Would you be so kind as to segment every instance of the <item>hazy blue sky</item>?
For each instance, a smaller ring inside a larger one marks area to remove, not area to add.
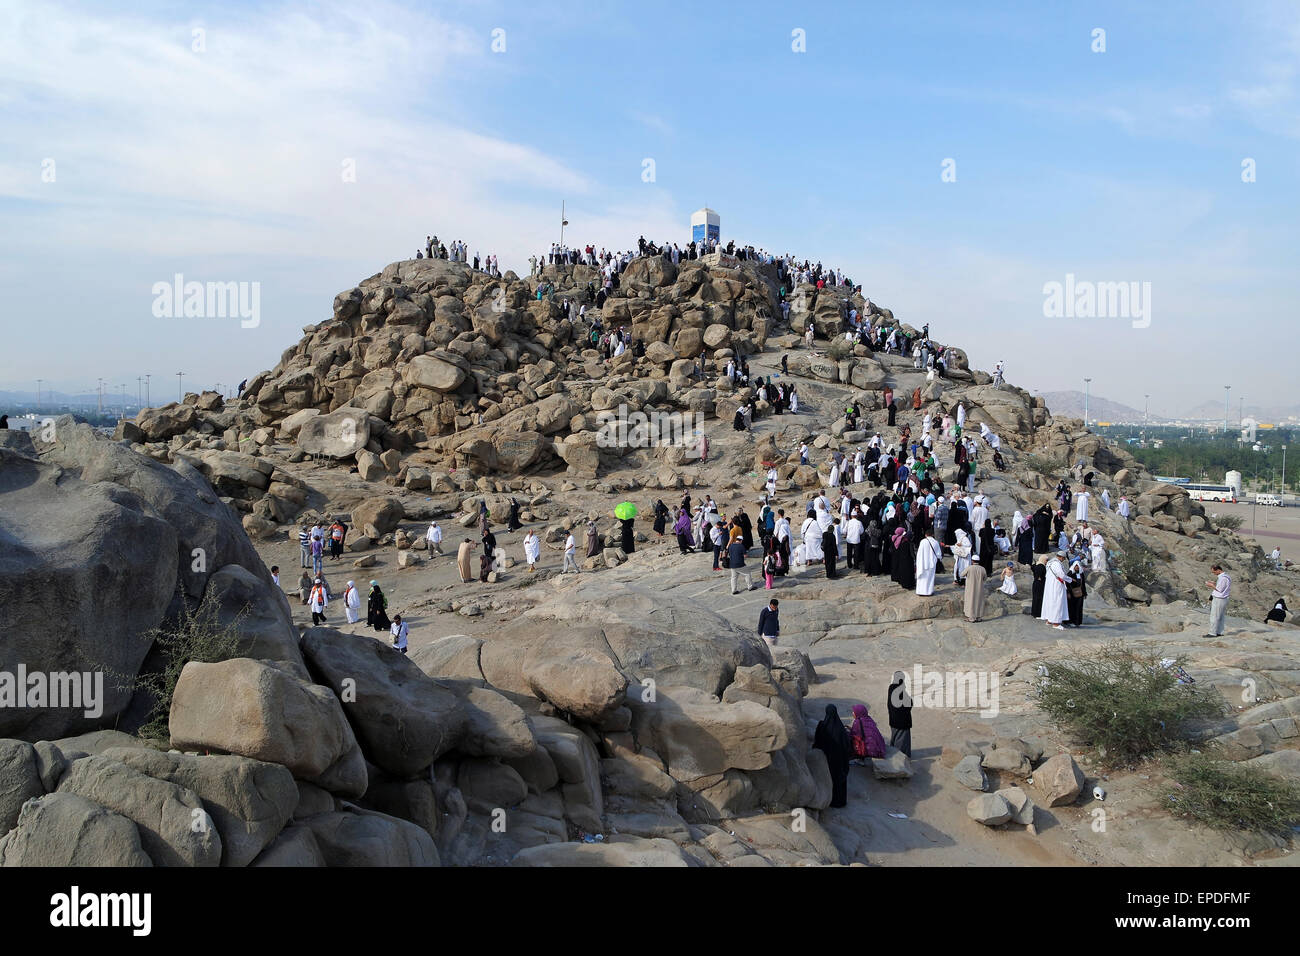
[[[1,0],[0,14],[0,289],[4,294],[0,388],[33,387],[38,376],[68,391],[153,373],[155,383],[231,384],[273,365],[306,325],[329,317],[333,294],[413,253],[430,231],[520,267],[557,237],[561,199],[568,201],[569,238],[625,249],[638,236],[687,240],[689,212],[706,203],[720,212],[723,236],[840,265],[900,318],[966,348],[981,368],[1005,358],[1011,381],[1036,390],[1076,389],[1091,374],[1093,393],[1162,413],[1231,394],[1262,405],[1296,402],[1300,108],[1300,5],[1293,3],[1101,3],[931,4],[383,3],[68,4],[52,0]],[[260,325],[242,329],[238,318],[155,318],[152,287],[179,273],[188,280],[260,282]],[[1044,285],[1073,273],[1079,281],[1152,283],[1149,328],[1122,318],[1044,318]],[[944,160],[955,161],[956,182],[941,181]],[[1254,160],[1256,182],[1242,182],[1244,159]],[[806,52],[794,52],[793,30],[804,30]],[[1096,28],[1105,30],[1105,52],[1093,52]],[[343,181],[344,160],[355,162],[355,182]]]

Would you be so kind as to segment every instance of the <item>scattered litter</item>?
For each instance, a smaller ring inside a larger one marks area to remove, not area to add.
[[[898,819],[908,819],[907,814],[899,812],[889,812],[888,815],[893,818]]]

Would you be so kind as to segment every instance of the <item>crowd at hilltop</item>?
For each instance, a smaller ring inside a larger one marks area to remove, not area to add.
[[[688,242],[684,247],[674,243],[655,243],[640,236],[634,250],[612,251],[589,244],[579,248],[552,242],[549,253],[529,257],[530,277],[539,277],[546,266],[586,266],[600,270],[605,278],[607,291],[611,280],[617,289],[616,277],[636,258],[660,256],[674,264],[695,260],[713,253],[721,253],[739,260],[775,266],[780,284],[783,301],[793,287],[803,284],[815,285],[819,290],[829,287],[862,294],[862,285],[855,284],[842,270],[788,254],[779,256],[752,245],[737,245],[734,240],[722,245],[716,238]],[[482,256],[476,251],[470,257],[468,246],[459,239],[448,245],[431,234],[415,257],[466,263],[474,269],[495,277],[502,276],[496,254]]]

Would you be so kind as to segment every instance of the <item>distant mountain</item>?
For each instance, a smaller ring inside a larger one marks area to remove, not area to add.
[[[1229,420],[1232,425],[1236,425],[1240,417],[1248,417],[1260,422],[1271,423],[1283,423],[1300,418],[1300,406],[1244,406],[1244,410],[1238,403],[1229,401]],[[1204,420],[1220,422],[1224,419],[1224,403],[1220,401],[1207,401],[1187,410],[1183,417],[1190,421]]]
[[[1088,418],[1093,422],[1101,421],[1135,423],[1143,421],[1143,411],[1107,399],[1097,395],[1091,395],[1087,400]],[[1085,393],[1080,391],[1039,392],[1053,416],[1083,418],[1085,410]],[[1163,420],[1152,414],[1149,420],[1153,422]]]

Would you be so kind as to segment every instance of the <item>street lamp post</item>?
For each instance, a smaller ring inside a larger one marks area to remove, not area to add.
[[[1225,439],[1226,439],[1229,426],[1229,417],[1230,415],[1229,406],[1230,385],[1225,385],[1225,407],[1224,430]]]
[[[145,374],[145,402],[146,406],[150,406],[150,384],[151,374]]]
[[[183,372],[177,372],[178,382],[178,402],[183,402]]]
[[[1091,377],[1085,377],[1085,427],[1087,427],[1089,423],[1089,409],[1090,387]]]
[[[1286,457],[1287,445],[1282,443],[1281,448],[1283,454],[1282,459],[1282,473],[1281,498],[1283,506],[1285,506],[1286,488]]]
[[[37,382],[38,386],[36,404],[36,411],[39,416],[41,409],[41,387],[44,379],[37,378]]]

